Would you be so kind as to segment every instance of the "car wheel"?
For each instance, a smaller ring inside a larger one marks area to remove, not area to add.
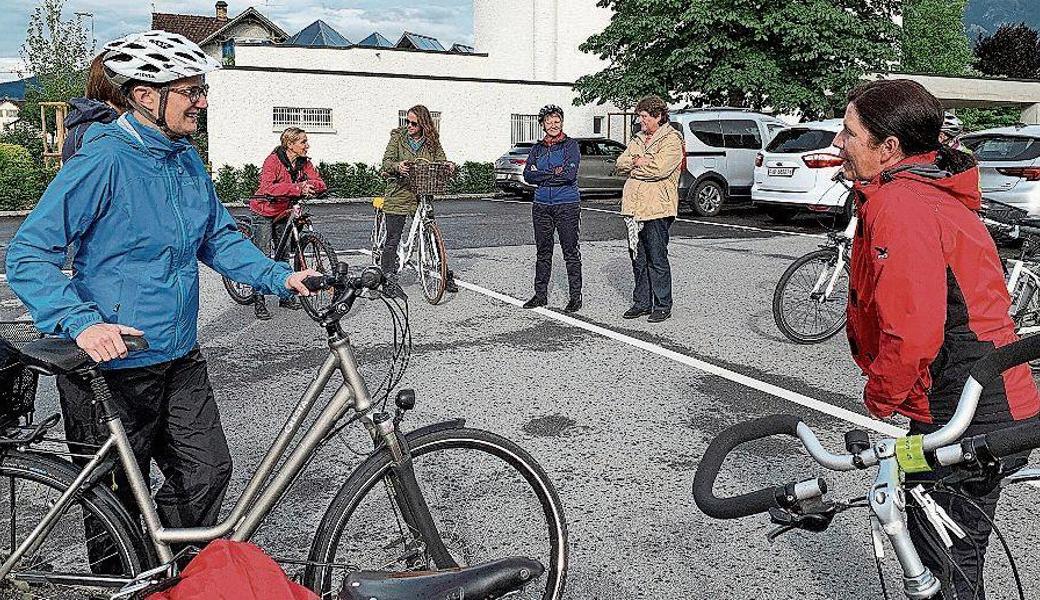
[[[774,223],[783,224],[789,222],[794,217],[795,213],[793,210],[784,208],[771,207],[763,209],[763,211]]]
[[[724,185],[715,180],[707,179],[694,186],[688,197],[688,201],[697,215],[705,217],[714,216],[718,215],[722,206],[726,200],[726,193]]]

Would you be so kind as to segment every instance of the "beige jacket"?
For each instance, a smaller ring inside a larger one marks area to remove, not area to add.
[[[621,210],[622,215],[633,216],[638,222],[676,216],[679,202],[678,186],[685,155],[685,146],[681,135],[669,124],[663,124],[648,141],[645,132],[640,132],[633,137],[626,149],[617,160],[618,173],[629,175],[624,187]],[[639,155],[651,159],[646,164],[636,167],[633,162]]]

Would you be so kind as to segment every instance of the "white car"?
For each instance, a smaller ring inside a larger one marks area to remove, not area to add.
[[[759,208],[777,222],[785,222],[799,212],[829,213],[848,217],[851,213],[848,188],[833,179],[841,169],[843,162],[833,142],[843,126],[841,118],[822,121],[801,123],[779,131],[763,152],[757,155],[754,182],[751,193],[753,206]]]

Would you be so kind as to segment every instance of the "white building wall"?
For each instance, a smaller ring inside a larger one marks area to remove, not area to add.
[[[535,19],[534,0],[474,0],[474,46],[477,52],[488,54],[488,71],[495,73],[500,77],[509,79],[534,80],[535,35]]]
[[[273,107],[278,106],[317,108],[332,108],[334,133],[309,133],[312,157],[315,161],[380,163],[391,129],[398,127],[398,111],[419,103],[441,113],[441,138],[449,159],[457,162],[472,161],[491,162],[510,148],[510,114],[536,114],[543,105],[554,102],[566,110],[565,129],[572,136],[592,136],[594,116],[604,116],[612,108],[607,106],[571,107],[575,94],[569,86],[485,82],[449,81],[413,78],[376,78],[353,75],[249,71],[226,69],[206,75],[212,89],[209,99],[209,154],[214,170],[229,164],[237,167],[249,163],[259,165],[277,143],[281,128],[273,125]]]
[[[465,77],[491,77],[487,57],[474,55],[422,52],[354,47],[350,48],[317,48],[247,45],[236,46],[235,66],[258,66],[268,68],[283,68],[384,73]]]

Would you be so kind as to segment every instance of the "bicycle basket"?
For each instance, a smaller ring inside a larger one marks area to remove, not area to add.
[[[423,196],[443,194],[447,192],[449,182],[453,172],[451,163],[445,162],[414,162],[409,164],[408,183],[409,187],[415,194]]]
[[[41,337],[40,332],[29,322],[18,321],[14,322],[0,322],[0,428],[16,424],[23,417],[28,421],[34,409],[38,378],[36,374],[28,369],[20,362],[18,349],[23,345]]]

